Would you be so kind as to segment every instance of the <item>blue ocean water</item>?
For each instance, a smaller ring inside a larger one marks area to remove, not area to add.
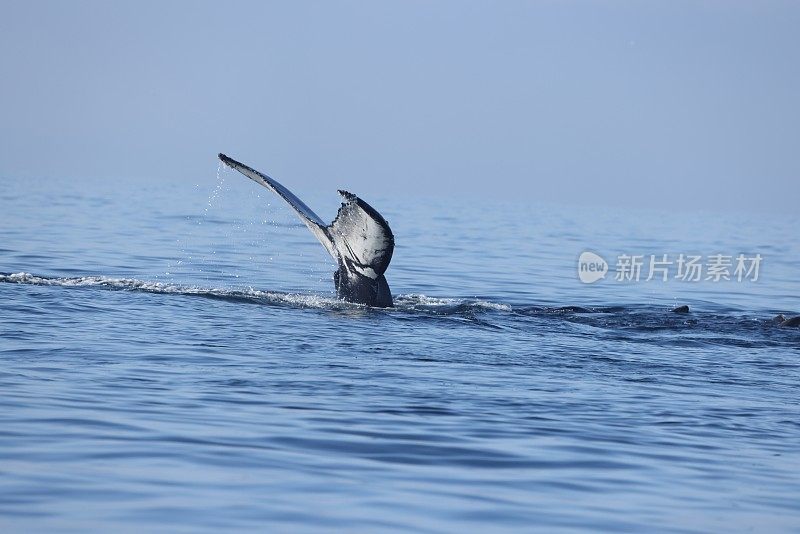
[[[387,276],[398,307],[380,311],[337,301],[332,291],[333,261],[279,199],[230,170],[195,181],[174,180],[166,183],[74,180],[0,181],[0,526],[3,530],[212,531],[236,529],[448,532],[483,528],[493,531],[800,531],[800,329],[777,326],[775,314],[799,314],[797,218],[711,211],[696,213],[540,205],[534,202],[364,197],[390,221],[398,243]],[[758,280],[616,282],[612,274],[594,285],[579,282],[576,261],[585,249],[601,255],[612,265],[619,254],[763,255]],[[334,190],[314,192],[283,179],[325,219],[332,219],[339,204]],[[688,303],[688,315],[670,309]]]

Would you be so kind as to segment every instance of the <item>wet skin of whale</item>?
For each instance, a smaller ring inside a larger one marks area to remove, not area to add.
[[[784,315],[780,314],[773,319],[774,323],[775,321],[779,326],[786,327],[800,327],[800,315],[788,318],[788,320]]]
[[[219,158],[226,165],[235,169],[254,181],[279,195],[294,209],[298,216],[337,262],[338,268],[334,275],[334,281],[338,297],[346,301],[376,307],[393,307],[391,291],[384,275],[391,260],[394,247],[394,237],[388,223],[375,209],[352,193],[338,190],[344,200],[333,222],[327,225],[304,203],[276,180],[220,153]]]

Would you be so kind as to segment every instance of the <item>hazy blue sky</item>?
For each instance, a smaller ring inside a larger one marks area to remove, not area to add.
[[[0,21],[0,178],[30,180],[59,176],[115,180],[214,181],[217,152],[222,151],[267,172],[298,190],[345,187],[363,195],[467,195],[615,205],[797,212],[800,184],[800,2],[280,2],[48,2],[3,0]]]

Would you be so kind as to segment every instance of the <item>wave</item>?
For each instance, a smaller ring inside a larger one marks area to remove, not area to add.
[[[507,304],[478,299],[432,297],[421,294],[410,294],[404,295],[403,294],[395,296],[395,307],[412,311],[419,311],[435,313],[449,313],[462,312],[470,310],[481,311],[479,310],[490,311],[512,312],[514,308]]]
[[[17,273],[0,273],[0,283],[70,287],[89,287],[102,289],[200,297],[265,305],[330,310],[363,310],[372,313],[406,313],[411,315],[467,320],[473,324],[500,329],[512,326],[518,320],[554,321],[580,328],[600,329],[609,331],[655,335],[659,333],[677,333],[685,335],[710,332],[749,336],[776,330],[797,332],[795,328],[774,328],[781,323],[769,315],[759,317],[741,313],[671,313],[670,308],[650,305],[607,306],[602,307],[515,305],[479,298],[432,297],[421,294],[401,294],[395,296],[395,309],[372,309],[363,305],[345,302],[332,295],[305,294],[247,288],[210,288],[192,285],[101,276],[50,277],[21,272]]]
[[[149,293],[195,296],[228,300],[246,301],[265,304],[284,304],[302,307],[323,308],[355,306],[335,298],[308,294],[299,294],[277,291],[259,290],[251,288],[238,289],[208,288],[198,286],[123,278],[100,276],[60,277],[49,277],[20,272],[21,273],[0,274],[0,283],[11,283],[44,286],[79,287],[90,287],[126,291],[135,291]]]
[[[325,309],[366,309],[364,305],[345,302],[333,296],[295,293],[247,288],[234,289],[224,288],[208,288],[199,286],[103,276],[51,277],[20,272],[4,274],[0,273],[0,283],[9,283],[44,286],[79,287],[90,287],[114,290],[192,296],[266,304]],[[506,304],[491,302],[486,300],[430,297],[420,294],[411,294],[395,296],[395,310],[415,312],[424,312],[437,315],[446,315],[462,313],[472,310],[502,311],[511,312],[513,308]]]

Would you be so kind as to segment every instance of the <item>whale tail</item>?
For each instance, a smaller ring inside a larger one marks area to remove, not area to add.
[[[392,257],[394,246],[394,236],[386,220],[372,207],[354,194],[339,189],[343,201],[333,222],[327,225],[301,200],[276,180],[220,153],[219,158],[226,165],[235,169],[257,183],[269,189],[285,200],[314,235],[337,262],[339,268],[334,275],[334,280],[339,297],[345,300],[380,307],[392,307],[391,292],[384,276]]]

